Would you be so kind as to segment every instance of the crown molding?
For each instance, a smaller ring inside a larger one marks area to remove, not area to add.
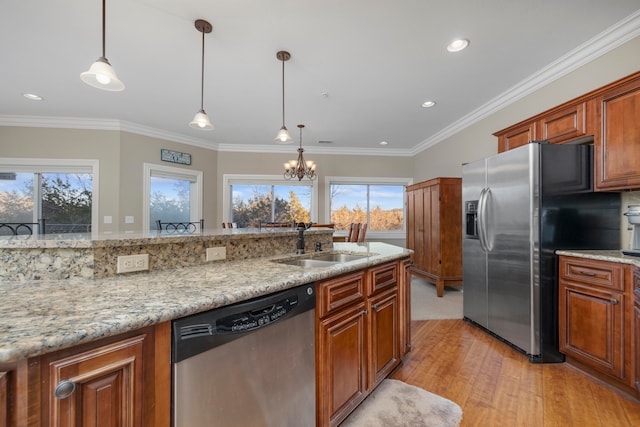
[[[466,128],[487,117],[499,111],[556,80],[592,61],[640,35],[640,9],[627,17],[533,74],[458,120],[421,142],[411,150],[413,156],[443,141]]]
[[[10,115],[0,115],[0,126],[30,127],[39,128],[54,128],[77,129],[121,131],[185,144],[215,150],[217,149],[217,144],[212,142],[190,137],[175,133],[130,122],[113,119],[104,119],[72,117],[36,116]]]
[[[374,148],[370,149],[333,147],[335,148],[312,146],[303,146],[305,153],[314,154],[345,155],[389,156],[408,157],[413,156],[412,150],[407,149]],[[299,145],[295,144],[281,145],[283,144],[275,144],[271,146],[259,145],[246,145],[224,144],[219,144],[217,149],[221,152],[236,152],[259,153],[295,153]]]

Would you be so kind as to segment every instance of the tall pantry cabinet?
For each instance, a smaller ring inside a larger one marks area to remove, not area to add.
[[[427,181],[407,186],[407,236],[406,243],[408,248],[414,250],[411,272],[435,284],[438,297],[443,297],[444,286],[462,286],[462,219],[461,178],[436,178]]]

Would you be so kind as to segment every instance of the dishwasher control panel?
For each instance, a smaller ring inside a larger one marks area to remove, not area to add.
[[[265,326],[278,320],[283,317],[297,306],[298,302],[297,296],[293,296],[272,304],[268,306],[241,313],[231,315],[217,320],[215,327],[217,333],[242,332],[248,331]]]

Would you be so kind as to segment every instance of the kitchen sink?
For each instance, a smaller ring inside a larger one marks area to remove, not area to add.
[[[280,260],[274,261],[283,264],[292,265],[307,268],[313,268],[328,267],[332,265],[353,261],[365,258],[368,256],[366,255],[335,253],[326,253],[328,254],[315,255],[310,258],[303,258]]]
[[[332,253],[330,254],[318,255],[313,257],[312,260],[327,261],[335,263],[340,263],[358,260],[368,257],[365,255],[350,254],[336,253]]]

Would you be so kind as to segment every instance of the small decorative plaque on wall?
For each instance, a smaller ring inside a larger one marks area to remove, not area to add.
[[[187,165],[191,165],[191,154],[165,149],[161,149],[161,160],[163,161],[181,164]]]

